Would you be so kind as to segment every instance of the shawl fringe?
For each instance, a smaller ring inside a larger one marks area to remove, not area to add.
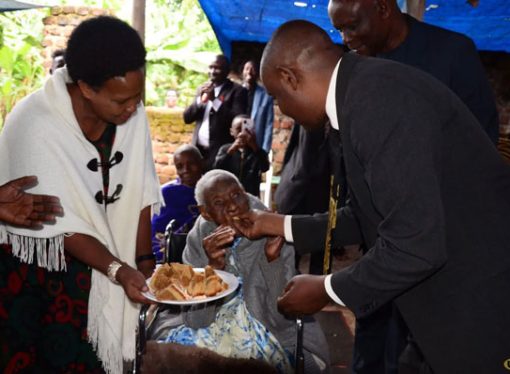
[[[64,235],[60,235],[50,238],[35,238],[11,233],[6,230],[5,226],[0,226],[0,243],[8,243],[12,245],[12,254],[22,262],[30,264],[34,263],[34,252],[36,253],[37,261],[37,266],[45,268],[49,271],[66,271],[66,265],[64,251]]]
[[[0,244],[7,244],[8,242],[8,237],[6,228],[4,225],[0,224]]]
[[[109,296],[108,288],[101,287],[101,285],[97,278],[93,278],[91,288],[96,291],[90,293],[89,305],[89,319],[87,328],[88,340],[92,345],[106,373],[112,374],[123,373],[123,369],[124,361],[132,361],[135,357],[135,339],[131,339],[136,333],[138,309],[135,309],[131,317],[124,317],[125,325],[128,324],[129,328],[121,333],[130,337],[120,345],[115,342],[122,340],[112,328],[110,321],[104,315],[100,309],[90,307],[92,305],[102,305]],[[97,277],[103,277],[105,276],[93,269],[93,273],[97,273]]]

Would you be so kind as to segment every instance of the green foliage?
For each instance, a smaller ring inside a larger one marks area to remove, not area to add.
[[[146,0],[146,46],[148,53],[147,58],[146,105],[164,106],[165,93],[169,89],[176,89],[179,94],[178,105],[185,106],[193,99],[196,88],[207,79],[206,73],[208,64],[214,55],[220,53],[220,49],[210,25],[197,0]],[[6,115],[17,101],[40,87],[46,74],[43,68],[42,48],[43,26],[42,20],[48,13],[48,9],[0,13],[0,129]],[[82,0],[80,5],[111,9],[130,24],[131,11],[123,0]],[[62,0],[59,5],[76,5],[76,1]],[[48,4],[48,1],[32,0],[36,4]]]
[[[0,14],[0,98],[0,129],[6,116],[17,101],[41,86],[45,73],[42,66],[41,48],[42,20],[44,13],[39,10],[33,10],[22,12],[12,12]]]
[[[197,87],[207,79],[206,73],[208,64],[214,55],[220,53],[220,49],[210,25],[197,0],[155,0],[147,3],[146,16],[146,38],[145,43],[148,51],[147,60],[147,70],[146,101],[148,105],[163,105],[166,91],[170,89],[176,89],[179,93],[178,105],[185,106],[193,99]]]

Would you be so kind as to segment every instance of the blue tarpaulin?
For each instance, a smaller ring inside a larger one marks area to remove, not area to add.
[[[44,7],[43,6],[25,3],[19,1],[11,0],[0,0],[0,12],[10,11],[21,10]]]
[[[198,0],[208,18],[217,37],[221,48],[227,56],[231,56],[232,48],[232,42],[253,42],[266,43],[275,29],[284,22],[294,19],[304,19],[316,23],[329,32],[336,42],[341,43],[341,37],[331,24],[327,14],[327,0]],[[464,0],[427,0],[423,21],[465,34],[473,39],[479,50],[510,52],[510,0],[480,0],[478,6],[474,7]]]

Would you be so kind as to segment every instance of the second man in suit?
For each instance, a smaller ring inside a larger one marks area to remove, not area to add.
[[[223,144],[232,142],[234,140],[230,134],[230,126],[234,117],[240,114],[245,114],[247,110],[247,91],[240,85],[231,81],[228,77],[230,69],[230,64],[228,58],[223,55],[217,55],[211,63],[210,62],[208,73],[210,80],[198,88],[196,97],[191,104],[185,110],[183,116],[186,124],[196,122],[196,127],[193,134],[192,143],[198,147],[204,158],[206,171],[211,168],[218,150]]]

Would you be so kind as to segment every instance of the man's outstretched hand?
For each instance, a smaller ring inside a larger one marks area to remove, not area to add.
[[[278,299],[278,310],[283,314],[287,316],[296,317],[313,314],[319,311],[331,301],[325,289],[324,282],[325,276],[307,275],[297,275],[291,279],[285,288],[283,293]]]
[[[27,193],[23,189],[33,186],[37,183],[37,176],[27,176],[8,182],[0,187],[0,221],[10,224],[24,227],[39,228],[45,223],[50,223],[55,222],[56,216],[62,215],[63,210],[57,197],[46,195],[39,195]]]
[[[242,234],[244,236],[252,240],[267,236],[284,236],[284,216],[274,213],[255,209],[241,215],[229,217],[229,224]]]

